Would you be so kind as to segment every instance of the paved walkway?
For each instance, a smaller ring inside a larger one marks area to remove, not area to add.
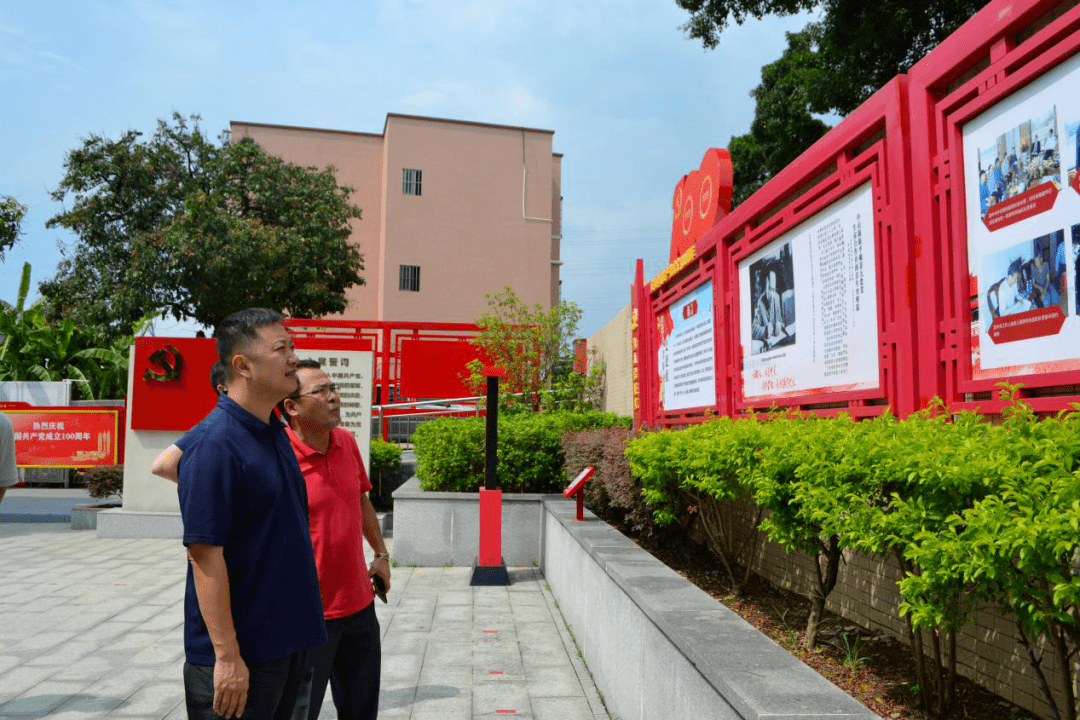
[[[0,718],[185,718],[182,681],[182,614],[186,557],[179,540],[97,538],[93,531],[73,531],[61,523],[0,523]],[[380,718],[422,720],[509,717],[561,720],[596,720],[609,718],[541,574],[534,568],[510,569],[510,587],[470,587],[470,568],[398,568],[394,569],[389,604],[376,603],[383,634],[383,661]],[[329,694],[321,717],[336,718]]]
[[[18,522],[53,523],[71,523],[71,507],[107,502],[119,502],[118,497],[105,501],[97,500],[91,497],[85,488],[9,488],[0,504],[0,523]]]

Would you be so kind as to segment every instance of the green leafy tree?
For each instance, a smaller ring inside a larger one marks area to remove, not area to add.
[[[64,177],[51,196],[68,207],[48,222],[49,227],[64,227],[79,236],[73,248],[66,249],[56,276],[40,285],[51,317],[70,317],[80,325],[104,327],[111,336],[119,336],[147,313],[193,319],[210,327],[235,310],[255,305],[279,308],[294,316],[320,316],[344,311],[346,289],[362,282],[362,255],[349,241],[351,219],[360,218],[360,210],[349,203],[351,188],[337,185],[333,169],[300,168],[269,155],[250,139],[233,142],[224,134],[215,144],[199,128],[197,115],[186,118],[175,112],[170,121],[160,120],[155,134],[147,140],[139,131],[129,130],[116,141],[94,134],[66,156]]]
[[[4,260],[4,255],[18,240],[21,234],[21,226],[27,208],[11,196],[0,196],[0,261]]]
[[[709,49],[719,45],[723,31],[735,23],[772,16],[787,16],[814,10],[818,18],[800,31],[787,34],[788,46],[779,60],[762,68],[762,83],[751,92],[756,102],[755,115],[749,134],[733,137],[729,144],[735,175],[735,205],[746,198],[828,131],[820,116],[848,114],[896,75],[906,71],[986,4],[987,0],[883,0],[874,3],[861,0],[675,0],[690,16],[683,29]]]
[[[585,379],[574,377],[572,344],[581,316],[581,310],[575,303],[564,302],[547,310],[539,303],[531,305],[525,302],[509,287],[504,287],[499,293],[486,295],[490,309],[475,321],[481,332],[471,341],[491,363],[504,369],[506,374],[500,381],[500,395],[510,405],[524,406],[534,410],[577,409],[598,408],[604,383],[603,364],[597,363]],[[472,392],[482,394],[487,383],[481,372],[485,362],[475,360],[467,364],[470,375],[466,380]]]

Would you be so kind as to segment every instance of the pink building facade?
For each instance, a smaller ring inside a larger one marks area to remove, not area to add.
[[[485,296],[509,285],[525,302],[552,306],[560,301],[561,181],[561,154],[552,152],[553,131],[388,113],[382,134],[304,128],[232,121],[232,138],[251,137],[270,153],[299,166],[335,167],[339,183],[354,188],[353,202],[362,209],[362,219],[353,221],[352,239],[363,253],[365,285],[351,287],[344,319],[422,322],[471,322],[488,309]]]

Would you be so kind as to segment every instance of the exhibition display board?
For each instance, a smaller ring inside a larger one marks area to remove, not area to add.
[[[951,408],[999,412],[1001,383],[1020,384],[1022,396],[1039,412],[1054,412],[1080,401],[1080,100],[1080,5],[1046,0],[993,1],[909,71],[893,79],[748,199],[692,238],[682,205],[674,206],[670,265],[650,281],[639,271],[631,288],[635,420],[661,426],[699,421],[710,415],[792,408],[822,414],[875,415],[887,410],[903,417],[941,397]],[[710,185],[698,179],[717,151],[711,148],[697,173],[680,179],[676,193]],[[699,315],[711,303],[711,317]]]
[[[903,125],[908,81],[903,76],[893,80],[751,197],[722,219],[652,281],[634,281],[636,363],[635,401],[639,401],[640,422],[663,426],[697,421],[711,413],[767,412],[773,408],[791,407],[827,414],[877,415],[887,409],[904,415],[916,409],[914,300],[909,277],[915,245],[911,230],[909,151]],[[711,305],[709,317],[700,314]]]
[[[928,280],[921,316],[926,331],[919,340],[935,354],[939,362],[926,365],[920,380],[922,398],[938,394],[954,407],[996,412],[1000,407],[999,382],[1022,384],[1024,398],[1040,411],[1054,411],[1080,400],[1080,311],[1077,259],[1080,255],[1080,96],[1074,91],[1080,79],[1080,8],[1040,1],[1023,3],[993,2],[911,69],[912,146],[914,187],[930,189],[929,196],[915,204],[916,233],[935,242],[921,259],[918,274]]]

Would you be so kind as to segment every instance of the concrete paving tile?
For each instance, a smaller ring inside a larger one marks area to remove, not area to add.
[[[23,715],[37,717],[44,716],[69,701],[85,687],[87,683],[79,682],[67,682],[45,681],[34,686],[14,699],[0,706],[0,717]]]
[[[474,607],[474,621],[476,625],[482,629],[511,631],[515,630],[514,615],[508,610],[496,610],[488,608],[478,607]]]
[[[525,686],[521,684],[501,684],[488,683],[473,686],[473,716],[495,716],[498,710],[516,710],[515,716],[520,716],[525,713],[531,713],[531,706]]]
[[[474,651],[472,665],[477,671],[485,673],[492,671],[500,671],[511,674],[522,674],[523,670],[522,658],[518,652],[488,652]]]
[[[489,684],[516,685],[524,685],[526,681],[526,677],[523,669],[519,666],[514,666],[507,669],[483,667],[478,666],[473,669],[472,685]]]
[[[77,612],[63,621],[56,624],[55,629],[59,631],[69,630],[74,631],[80,631],[87,630],[111,618],[113,613],[105,611],[94,612],[92,611],[88,612],[83,607]]]
[[[84,632],[79,633],[80,639],[92,641],[101,644],[109,644],[117,638],[130,634],[138,624],[136,623],[118,621],[114,619],[110,619],[96,625]]]
[[[530,697],[584,697],[584,692],[577,674],[569,665],[554,667],[527,667],[525,673],[527,687]]]
[[[381,638],[384,653],[424,654],[428,643],[429,633],[422,631],[390,631]]]
[[[168,632],[175,631],[182,627],[184,620],[183,612],[164,611],[162,608],[166,606],[155,606],[160,610],[156,615],[137,625],[135,631],[158,632]]]
[[[159,606],[143,605],[136,605],[115,616],[115,621],[142,623],[159,614],[161,610]]]
[[[0,675],[21,664],[23,660],[21,657],[13,655],[0,655]]]
[[[139,652],[130,659],[131,665],[164,665],[172,663],[184,655],[184,650],[182,646],[178,647],[174,644],[170,644],[156,643]]]
[[[187,720],[188,715],[187,714],[186,704],[182,702],[167,715],[165,716],[164,720]],[[332,702],[331,705],[331,714],[325,716],[321,713],[319,717],[329,720],[336,720],[337,717],[336,712],[332,712]]]
[[[509,594],[510,603],[512,608],[528,606],[542,606],[546,607],[547,603],[542,592],[538,589],[534,592],[513,592]]]
[[[438,605],[441,606],[467,605],[471,607],[473,604],[473,599],[472,592],[468,589],[462,589],[458,590],[444,590],[439,593],[438,600]]]
[[[423,660],[423,655],[383,654],[381,676],[383,683],[393,685],[408,682],[413,688],[418,680]]]
[[[68,598],[41,593],[24,601],[21,608],[21,612],[31,614],[44,614],[52,611],[68,602]]]
[[[415,708],[410,716],[410,720],[470,720],[474,717],[471,711],[471,703],[467,706],[446,705],[445,703],[435,703],[427,705],[423,705]]]
[[[570,666],[571,660],[561,640],[552,641],[523,641],[519,643],[523,663],[526,668],[533,667],[547,667]]]
[[[453,626],[433,626],[428,635],[431,641],[437,641],[448,642],[452,641],[467,645],[471,645],[475,632],[471,623]]]
[[[0,703],[4,703],[14,699],[50,677],[56,672],[56,668],[36,667],[24,665],[20,665],[0,675]]]
[[[466,623],[471,623],[473,619],[473,607],[470,605],[441,605],[435,609],[431,622],[431,626],[454,625],[458,625]]]
[[[105,697],[119,697],[126,700],[141,687],[154,679],[156,675],[153,669],[140,668],[118,667],[118,671],[109,674],[92,683],[83,692],[87,694]]]
[[[77,709],[67,710],[61,708],[47,715],[52,720],[97,720],[107,717],[112,708],[105,710],[81,710]]]
[[[513,618],[515,623],[521,622],[528,623],[552,622],[552,616],[546,605],[518,605],[513,608]]]
[[[97,643],[85,641],[73,641],[60,644],[28,660],[27,665],[50,665],[64,667],[85,656],[97,650],[99,646]]]
[[[473,653],[470,645],[456,641],[437,641],[433,640],[427,642],[423,662],[425,667],[434,666],[457,666],[470,665],[473,660]]]
[[[390,630],[397,631],[428,631],[431,627],[431,614],[405,613],[398,612],[388,624]]]
[[[379,714],[380,718],[384,717],[384,713],[388,714],[397,711],[406,711],[406,718],[410,712],[415,699],[416,687],[415,683],[389,683],[384,679],[381,684],[379,703]]]
[[[514,630],[505,628],[500,630],[485,628],[473,635],[471,642],[473,649],[477,651],[505,651],[516,650],[518,645],[518,639]]]
[[[112,712],[112,716],[141,716],[161,718],[168,714],[177,706],[184,703],[184,689],[182,683],[169,683],[155,682],[146,684],[129,697],[126,701]]]
[[[79,659],[60,669],[51,678],[60,681],[70,681],[83,680],[90,682],[97,680],[116,668],[116,664],[105,658],[92,656]]]
[[[470,692],[473,676],[473,671],[471,665],[464,665],[453,667],[432,666],[425,663],[421,670],[419,685],[440,686],[447,686],[460,689],[464,692]]]
[[[589,704],[584,697],[558,697],[546,698],[533,696],[531,699],[532,709],[535,720],[595,720],[596,718]],[[606,714],[598,717],[607,718]]]

